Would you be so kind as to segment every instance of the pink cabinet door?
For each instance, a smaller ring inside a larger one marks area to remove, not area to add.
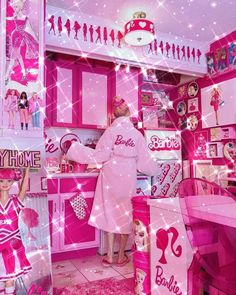
[[[106,128],[110,123],[111,105],[114,94],[114,76],[111,70],[103,68],[93,68],[84,66],[80,66],[78,71],[79,83],[79,111],[79,126],[87,128]]]
[[[78,219],[70,204],[69,200],[73,194],[61,195],[61,225],[60,223],[61,232],[60,247],[61,251],[67,251],[72,250],[89,248],[98,247],[99,243],[98,231],[92,226],[88,225],[88,221],[90,214],[93,202],[94,192],[87,192],[83,193],[85,197],[88,207],[86,210],[87,213],[85,218],[82,220]]]
[[[60,62],[53,62],[51,66],[51,76],[47,75],[47,79],[51,80],[51,86],[47,88],[47,102],[49,105],[47,108],[47,112],[51,120],[53,126],[64,127],[78,127],[77,103],[78,103],[78,88],[77,84],[76,77],[75,65],[67,64]],[[49,95],[51,92],[51,98]]]
[[[48,203],[49,221],[50,239],[51,249],[52,253],[59,252],[60,228],[60,214],[59,209],[60,211],[60,205],[59,207],[60,202],[59,195],[56,195],[48,194]]]

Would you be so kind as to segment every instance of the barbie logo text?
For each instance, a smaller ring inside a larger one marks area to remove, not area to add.
[[[163,139],[159,138],[159,137],[155,135],[151,137],[151,142],[148,146],[151,151],[171,150],[179,150],[180,148],[180,144],[176,138],[173,138],[167,137]]]
[[[123,139],[123,136],[121,135],[117,135],[117,137],[115,141],[115,145],[119,145],[122,144],[122,145],[134,147],[135,145],[134,141],[130,138],[127,140]]]
[[[163,268],[160,266],[156,266],[156,277],[155,281],[158,286],[162,286],[167,288],[168,290],[174,294],[178,295],[182,295],[182,292],[178,286],[178,284],[176,280],[175,279],[174,275],[171,275],[171,277],[169,279],[164,276],[163,272]]]

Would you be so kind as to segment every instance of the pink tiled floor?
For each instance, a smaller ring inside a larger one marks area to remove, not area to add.
[[[81,258],[79,259],[69,260],[53,263],[52,269],[53,275],[53,284],[54,288],[58,288],[69,287],[82,284],[86,285],[85,282],[91,282],[95,283],[98,281],[111,278],[115,278],[117,280],[132,279],[133,275],[133,266],[131,261],[123,267],[112,266],[110,267],[103,267],[101,264],[101,256],[97,255],[96,256]],[[110,293],[105,293],[108,295]]]

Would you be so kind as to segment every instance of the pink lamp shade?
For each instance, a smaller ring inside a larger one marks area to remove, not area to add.
[[[155,35],[154,29],[154,25],[152,21],[146,19],[146,14],[143,12],[138,12],[133,15],[133,19],[126,23],[125,25],[125,29],[124,36],[125,42],[133,46],[143,46],[151,43],[154,39],[154,33]]]

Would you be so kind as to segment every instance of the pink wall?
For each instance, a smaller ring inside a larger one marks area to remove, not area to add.
[[[236,69],[228,67],[224,71],[215,75],[210,77],[206,75],[202,78],[196,80],[199,86],[199,91],[197,95],[198,99],[199,107],[199,111],[193,114],[198,118],[198,126],[195,131],[191,131],[187,129],[182,130],[182,151],[183,159],[188,160],[186,159],[192,160],[201,158],[194,156],[195,151],[194,140],[196,134],[202,131],[207,132],[208,138],[208,142],[210,142],[210,128],[202,128],[201,113],[202,108],[201,101],[201,89],[206,87],[226,81],[232,79],[236,77]],[[218,41],[214,42],[211,46],[211,51],[214,51],[220,47],[228,45],[229,39],[231,43],[232,41],[236,40],[236,32],[233,32],[228,36]],[[176,109],[178,102],[183,101],[187,104],[189,99],[190,99],[187,95],[181,98],[178,98],[178,88],[176,88],[170,92],[170,96],[174,103],[174,109]],[[230,165],[230,161],[223,157],[221,158],[211,158],[213,165]],[[181,117],[187,119],[191,114],[186,113],[186,115],[180,117],[176,112],[171,115],[174,123],[178,129],[178,121]],[[236,132],[236,119],[235,124],[214,126],[215,127],[223,127],[232,126]],[[231,139],[226,140],[222,140],[223,145]],[[232,112],[236,113],[235,112],[235,108],[232,106]],[[210,158],[202,157],[201,159],[209,159]],[[236,92],[231,94],[235,97]],[[186,83],[187,86],[189,83]]]

